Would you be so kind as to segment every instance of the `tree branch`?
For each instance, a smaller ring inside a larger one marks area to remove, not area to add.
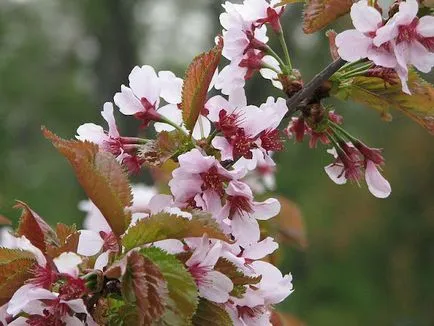
[[[288,113],[287,113],[286,117],[292,115],[296,111],[299,104],[303,100],[311,97],[317,89],[337,71],[347,62],[340,58],[330,64],[319,73],[297,93],[287,100]]]

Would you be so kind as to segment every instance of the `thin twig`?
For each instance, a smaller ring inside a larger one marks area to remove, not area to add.
[[[319,73],[308,83],[298,92],[290,98],[287,101],[288,112],[286,116],[290,116],[296,111],[299,104],[303,100],[311,97],[317,89],[321,86],[323,82],[327,80],[347,62],[340,58],[330,64],[323,70]]]

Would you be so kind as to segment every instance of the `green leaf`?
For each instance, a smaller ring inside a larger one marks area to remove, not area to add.
[[[125,231],[130,223],[131,213],[124,208],[131,206],[132,200],[132,195],[127,176],[123,169],[112,154],[98,151],[98,146],[92,143],[72,140],[65,140],[57,136],[44,128],[43,131],[45,137],[50,140],[57,150],[67,158],[74,170],[80,184],[88,196],[101,212],[107,221],[114,233],[118,236],[122,235]]]
[[[223,42],[221,38],[218,44],[213,49],[194,58],[192,62],[187,69],[184,80],[182,92],[182,102],[183,120],[186,127],[192,134],[192,132],[200,113],[204,107],[209,86],[215,71],[220,61],[223,46]]]
[[[159,319],[164,312],[167,299],[167,285],[162,274],[157,266],[148,258],[136,251],[131,251],[126,258],[126,271],[122,278],[121,284],[122,294],[126,302],[136,304],[138,315],[137,325],[149,325],[154,321]]]
[[[163,316],[161,323],[164,325],[191,325],[191,319],[195,312],[198,304],[198,291],[194,279],[184,266],[175,256],[171,255],[160,249],[155,247],[141,249],[140,253],[144,255],[154,262],[158,266],[166,281],[169,293],[169,300],[167,301],[166,312]]]
[[[15,208],[22,209],[22,215],[21,215],[18,228],[16,232],[17,236],[25,236],[33,245],[39,249],[44,253],[46,253],[47,245],[52,244],[56,244],[58,241],[55,233],[52,229],[37,213],[30,209],[28,205],[21,201],[17,201]]]
[[[21,287],[23,283],[33,275],[28,271],[36,262],[34,255],[31,253],[26,251],[15,249],[0,248],[0,305],[2,305],[8,301],[20,286]]]
[[[216,270],[224,274],[229,277],[235,286],[240,285],[244,286],[245,285],[251,285],[256,284],[260,282],[262,277],[260,276],[255,276],[253,277],[245,275],[238,267],[231,262],[224,258],[219,258],[214,268]]]
[[[151,140],[139,148],[139,156],[144,162],[143,164],[149,167],[160,167],[167,161],[178,153],[188,152],[193,146],[190,139],[183,133],[177,130],[169,132],[165,131],[158,133],[156,140]]]
[[[232,321],[229,315],[222,306],[211,302],[205,299],[201,298],[196,313],[193,318],[193,325],[196,326],[229,326],[233,325]]]
[[[107,300],[107,309],[106,324],[109,326],[126,326],[135,325],[138,319],[138,315],[137,310],[135,304],[127,303],[123,300],[112,297],[108,297]]]
[[[309,0],[306,4],[304,10],[303,31],[308,34],[313,33],[320,30],[328,25],[339,17],[349,12],[353,2],[352,0]]]
[[[432,134],[434,134],[434,89],[432,85],[424,80],[415,71],[409,71],[408,85],[412,95],[408,95],[402,92],[400,83],[392,85],[380,78],[374,77],[356,77],[339,81],[338,76],[332,80],[333,86],[331,94],[343,100],[351,100],[368,106],[380,111],[383,115],[388,116],[390,108],[399,110],[428,130]]]
[[[153,242],[168,239],[181,239],[189,237],[201,237],[206,232],[210,238],[226,241],[230,241],[224,233],[219,228],[216,222],[207,214],[197,212],[193,212],[193,217],[189,220],[185,218],[165,212],[163,212],[151,216],[145,219],[140,220],[133,226],[129,228],[127,233],[123,236],[122,243],[124,247],[128,250]]]

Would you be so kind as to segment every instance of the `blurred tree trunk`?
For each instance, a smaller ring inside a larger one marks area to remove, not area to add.
[[[134,13],[138,0],[93,0],[84,2],[72,2],[77,6],[82,18],[83,24],[86,28],[89,35],[94,37],[98,43],[99,47],[99,53],[93,67],[96,75],[97,91],[96,101],[101,102],[113,97],[114,93],[119,90],[122,82],[126,83],[128,75],[137,62],[137,52],[136,33]]]

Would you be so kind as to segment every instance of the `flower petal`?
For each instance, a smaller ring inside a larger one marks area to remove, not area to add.
[[[153,67],[145,65],[141,67],[135,66],[129,76],[130,86],[135,96],[139,99],[144,98],[148,100],[152,104],[158,105],[160,94],[160,81]]]
[[[372,43],[372,40],[355,29],[345,31],[337,35],[335,40],[339,55],[341,58],[349,62],[353,62],[363,58],[367,58],[368,50]]]
[[[232,233],[239,245],[244,247],[252,243],[259,241],[260,236],[260,232],[259,225],[256,219],[247,215],[247,214],[240,215],[236,214],[230,221],[230,224],[232,229]]]
[[[255,243],[252,244],[244,249],[243,253],[243,257],[244,257],[255,260],[261,259],[277,250],[279,246],[274,240],[273,238],[269,237],[268,237],[263,240],[259,242]]]
[[[365,177],[369,190],[375,197],[380,198],[385,198],[389,196],[391,192],[391,188],[389,183],[379,172],[375,165],[372,161],[368,161],[366,166]]]
[[[434,37],[434,16],[430,16],[426,15],[428,16],[424,16],[419,19],[419,22],[416,28],[416,32],[422,36],[427,38],[430,37]]]
[[[233,149],[231,145],[228,142],[225,137],[220,136],[216,136],[212,141],[212,145],[221,152],[221,159],[222,161],[229,160],[233,160]]]
[[[57,268],[60,273],[65,273],[70,275],[74,277],[77,277],[79,273],[78,265],[82,263],[82,259],[76,254],[72,252],[64,252],[59,256],[53,259],[53,261]]]
[[[199,115],[199,116],[192,133],[194,139],[199,140],[205,138],[210,134],[211,128],[211,124],[209,120],[205,117],[201,115]]]
[[[116,93],[114,97],[114,101],[115,103],[119,108],[120,112],[124,114],[125,115],[133,115],[143,110],[143,107],[139,99],[136,97],[131,89],[123,85],[121,87],[121,92]]]
[[[98,233],[92,231],[86,230],[80,230],[80,234],[78,246],[77,251],[78,254],[85,256],[92,256],[98,253],[101,249],[104,243],[104,241],[100,236]]]
[[[181,102],[181,97],[183,81],[182,79],[177,77],[173,72],[169,71],[160,71],[158,74],[160,81],[161,88],[161,92],[160,96],[166,101],[171,104],[177,104]]]
[[[182,112],[177,106],[177,105],[172,104],[168,104],[164,106],[160,108],[159,108],[157,112],[167,119],[171,121],[175,124],[181,126],[183,120],[182,119]],[[154,127],[157,132],[166,131],[172,131],[176,129],[174,127],[170,125],[165,123],[158,122],[154,124]]]
[[[354,4],[351,8],[351,13],[350,13],[354,27],[360,32],[362,33],[375,32],[382,23],[382,18],[380,13],[374,8],[368,5],[367,0],[363,0]]]
[[[214,122],[219,121],[219,114],[221,110],[224,110],[230,113],[232,113],[228,111],[230,110],[230,105],[228,101],[225,98],[220,95],[217,95],[212,97],[206,102],[205,107],[208,111],[209,112],[207,118]]]
[[[259,220],[267,220],[277,215],[280,211],[281,207],[280,203],[277,199],[271,198],[269,198],[262,202],[253,202],[253,206],[254,212],[251,216]]]
[[[216,303],[225,303],[229,298],[229,294],[233,288],[233,284],[231,280],[225,275],[220,272],[214,270],[209,272],[204,278],[204,282],[199,284],[199,292],[201,296],[207,299]]]
[[[110,137],[115,138],[119,138],[119,133],[117,128],[115,119],[113,113],[113,104],[110,102],[106,102],[103,107],[103,112],[102,110],[101,114],[106,121],[107,121],[109,129],[108,134]]]
[[[345,177],[345,173],[343,173],[343,167],[337,165],[333,163],[324,168],[325,171],[332,181],[339,185],[345,184],[347,181],[347,179]]]
[[[100,126],[93,123],[87,123],[80,125],[77,130],[77,135],[75,136],[77,140],[84,141],[89,141],[99,145],[101,144],[108,139],[107,135],[104,132],[103,127]]]

